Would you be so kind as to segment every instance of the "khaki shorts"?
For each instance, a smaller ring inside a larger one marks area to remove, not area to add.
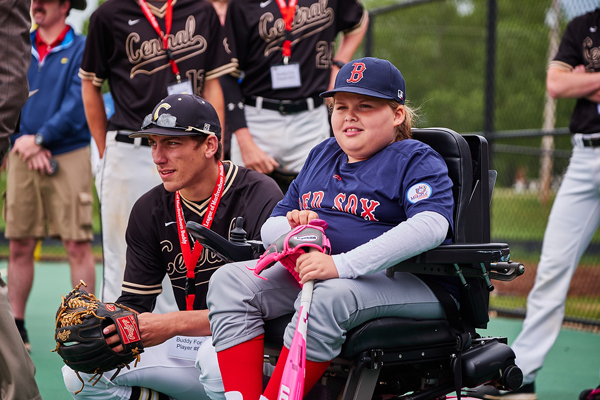
[[[93,237],[92,226],[92,212],[93,202],[90,146],[53,157],[58,161],[58,170],[54,176],[42,175],[38,172],[29,170],[27,165],[16,154],[10,153],[8,159],[7,187],[4,214],[6,225],[5,237],[11,239],[56,237],[64,240],[91,241]]]

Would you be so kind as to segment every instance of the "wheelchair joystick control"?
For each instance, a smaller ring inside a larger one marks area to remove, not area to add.
[[[235,228],[231,230],[230,237],[231,242],[240,243],[246,243],[247,232],[243,229],[243,217],[237,217],[236,220]]]

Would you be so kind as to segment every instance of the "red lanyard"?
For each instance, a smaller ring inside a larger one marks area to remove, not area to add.
[[[181,81],[180,73],[172,54],[172,53],[168,46],[168,38],[171,30],[172,22],[172,12],[173,14],[172,0],[168,0],[165,18],[166,32],[163,33],[154,15],[148,7],[146,0],[139,0],[140,6],[145,16],[159,36],[163,42],[163,47],[165,50],[172,70],[179,84]]]
[[[292,38],[291,34],[292,28],[292,23],[296,12],[297,0],[290,0],[288,5],[285,0],[277,0],[277,3],[285,23],[285,31],[284,40],[282,48],[283,50],[283,54],[284,64],[288,64],[288,61],[291,56],[291,50]]]
[[[175,201],[176,217],[180,244],[185,265],[187,271],[185,285],[186,309],[193,310],[193,306],[195,299],[195,268],[202,252],[203,247],[200,243],[196,243],[192,251],[185,226],[185,222],[182,209],[179,190],[175,194]],[[203,219],[202,225],[210,230],[213,221],[215,213],[220,201],[223,191],[225,180],[223,164],[219,160],[219,176],[209,203],[208,208]]]

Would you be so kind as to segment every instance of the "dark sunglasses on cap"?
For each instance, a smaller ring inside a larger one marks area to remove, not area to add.
[[[159,127],[183,130],[187,132],[196,131],[208,135],[212,134],[215,135],[215,133],[207,130],[203,130],[195,127],[189,126],[182,126],[177,123],[177,118],[172,115],[167,113],[163,113],[155,120],[153,119],[153,115],[149,114],[144,118],[142,126],[142,130],[146,130],[149,126],[154,125]]]

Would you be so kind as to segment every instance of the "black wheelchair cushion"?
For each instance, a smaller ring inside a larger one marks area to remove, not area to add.
[[[395,317],[389,317],[371,320],[349,331],[339,357],[346,359],[352,359],[361,352],[373,349],[391,349],[407,347],[418,347],[456,341],[456,334],[452,332],[449,322],[445,320],[419,320]],[[285,328],[294,314],[290,314],[265,322],[265,348],[280,349],[283,344],[282,339]]]
[[[369,321],[349,331],[339,357],[347,359],[351,359],[361,352],[373,349],[390,349],[436,345],[442,343],[452,342],[456,340],[456,334],[452,332],[449,322],[445,319],[437,320],[419,320],[395,317],[388,317]]]

